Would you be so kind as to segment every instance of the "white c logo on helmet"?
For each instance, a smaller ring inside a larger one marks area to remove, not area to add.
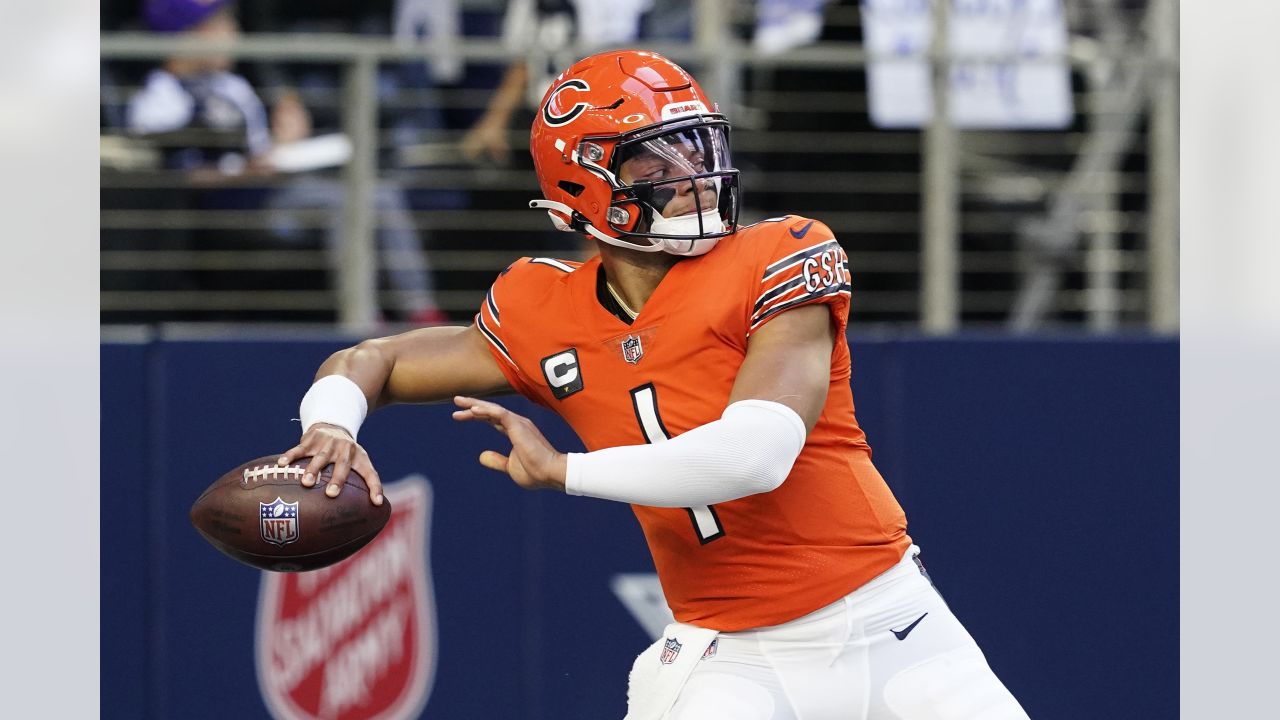
[[[585,81],[578,79],[570,79],[552,91],[542,109],[542,116],[545,123],[549,126],[555,127],[564,125],[572,121],[585,110],[589,107],[589,103],[579,102],[562,115],[553,114],[550,107],[561,92],[568,88],[572,88],[582,91],[589,91],[590,87]]]

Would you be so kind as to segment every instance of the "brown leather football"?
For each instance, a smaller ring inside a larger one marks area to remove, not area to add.
[[[315,487],[305,488],[300,483],[310,458],[303,458],[284,468],[276,464],[277,455],[254,459],[226,473],[201,494],[190,510],[191,523],[214,547],[236,560],[264,570],[287,572],[305,571],[325,567],[347,558],[371,541],[390,519],[391,503],[384,495],[382,506],[372,504],[364,480],[353,469],[337,498],[328,498],[323,491],[332,473],[332,464],[324,469]]]

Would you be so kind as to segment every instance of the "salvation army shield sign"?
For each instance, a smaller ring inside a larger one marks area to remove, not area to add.
[[[258,683],[270,713],[279,720],[389,720],[417,717],[427,702],[436,667],[436,615],[427,548],[432,496],[428,480],[416,474],[383,488],[393,507],[391,518],[379,536],[353,556],[330,567],[303,573],[263,573],[257,618],[256,655]]]

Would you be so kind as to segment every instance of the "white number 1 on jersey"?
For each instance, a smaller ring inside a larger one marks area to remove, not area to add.
[[[648,443],[663,442],[671,437],[662,422],[657,404],[655,388],[651,382],[630,390],[636,417],[643,435]],[[695,507],[687,508],[695,531],[700,541],[704,545],[723,536],[725,532],[712,505]]]

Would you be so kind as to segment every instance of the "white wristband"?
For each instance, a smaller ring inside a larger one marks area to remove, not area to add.
[[[312,385],[301,401],[299,413],[303,434],[313,425],[321,422],[338,426],[347,430],[354,440],[368,412],[368,403],[364,393],[355,382],[342,375],[330,375],[321,378]]]

